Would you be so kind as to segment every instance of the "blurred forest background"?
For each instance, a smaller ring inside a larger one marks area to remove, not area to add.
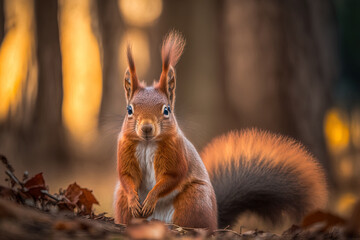
[[[171,1],[165,0],[0,0],[0,153],[6,155],[19,174],[26,170],[32,174],[43,172],[52,193],[74,181],[93,190],[100,203],[98,211],[112,212],[112,193],[116,177],[116,140],[125,112],[125,99],[123,89],[123,76],[126,66],[124,50],[127,43],[132,43],[138,75],[149,84],[161,74],[160,52],[161,42],[165,34],[173,28],[182,32],[187,40],[185,52],[177,67],[178,78],[176,112],[181,127],[199,151],[214,137],[233,129],[256,127],[287,135],[299,140],[316,156],[327,171],[331,193],[329,209],[342,215],[347,215],[360,193],[360,0],[196,0]],[[0,178],[5,177],[1,169]]]

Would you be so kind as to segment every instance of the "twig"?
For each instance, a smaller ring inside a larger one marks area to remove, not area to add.
[[[174,224],[165,224],[166,226],[170,226],[183,229],[186,230],[209,230],[206,228],[198,228],[184,227]]]
[[[8,170],[5,171],[5,172],[11,179],[12,180],[23,188],[24,188],[24,187],[23,183],[19,181],[15,175],[8,169]]]
[[[0,154],[0,158],[2,162],[5,166],[7,170],[5,172],[10,178],[11,180],[23,188],[24,187],[22,182],[19,181],[17,177],[12,173],[14,173],[14,169],[9,163],[7,159],[4,155]]]
[[[229,232],[241,237],[242,235],[238,233],[235,231],[228,229],[217,229],[219,230],[215,230],[214,229],[213,234],[219,232]]]
[[[46,190],[40,190],[40,192],[49,197],[57,202],[61,201],[55,196],[51,194]]]
[[[0,154],[0,158],[3,163],[10,172],[12,173],[14,172],[14,168],[9,164],[7,159],[4,155]]]

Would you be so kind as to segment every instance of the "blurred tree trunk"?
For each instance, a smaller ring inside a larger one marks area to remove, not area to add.
[[[0,47],[1,45],[1,44],[5,35],[5,22],[4,5],[4,0],[0,0]]]
[[[159,52],[159,44],[166,33],[173,29],[180,31],[184,36],[186,40],[186,45],[184,53],[176,67],[177,75],[177,82],[175,110],[177,118],[181,128],[191,141],[199,150],[208,143],[210,138],[224,132],[229,126],[225,123],[229,114],[223,111],[224,106],[219,89],[223,79],[220,75],[218,62],[217,25],[218,4],[216,0],[184,0],[182,1],[164,1],[164,10],[160,19],[162,23],[161,30],[158,34],[158,41],[151,47]],[[156,62],[161,63],[160,54],[157,54]],[[161,66],[160,63],[156,69],[160,72]]]
[[[222,39],[224,64],[222,79],[226,79],[223,89],[227,104],[231,111],[235,112],[239,127],[248,127],[255,126],[289,135],[302,141],[306,146],[321,162],[329,172],[329,161],[323,134],[323,120],[325,112],[331,105],[331,94],[333,83],[338,75],[336,26],[334,8],[331,1],[324,0],[318,1],[305,0],[301,1],[292,0],[288,1],[274,0],[240,1],[234,0],[223,1],[222,22],[222,31],[219,35]]]
[[[66,162],[64,140],[64,131],[62,123],[62,99],[63,95],[62,82],[62,62],[60,48],[58,17],[58,0],[35,0],[35,15],[37,46],[38,74],[38,88],[33,121],[33,136],[38,145],[42,149],[47,149],[49,155],[55,158],[62,163]]]
[[[102,100],[99,119],[100,117],[100,128],[105,126],[104,122],[107,122],[109,118],[122,113],[123,111],[122,107],[125,107],[125,100],[123,92],[122,80],[123,74],[119,72],[119,48],[122,25],[122,23],[117,0],[108,0],[106,1],[97,1],[98,16],[100,32],[100,36],[102,45],[103,69],[103,87]]]

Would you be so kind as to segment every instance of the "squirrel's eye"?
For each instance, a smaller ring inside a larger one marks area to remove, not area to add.
[[[128,116],[132,116],[133,114],[133,109],[131,105],[128,105],[127,108]]]
[[[168,118],[169,116],[170,111],[168,110],[170,110],[165,104],[163,107],[163,113],[164,117]]]
[[[171,113],[171,109],[169,104],[168,107],[167,106],[169,113]]]

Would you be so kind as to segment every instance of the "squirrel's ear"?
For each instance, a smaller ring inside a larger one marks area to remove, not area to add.
[[[131,48],[128,44],[127,50],[127,54],[128,64],[129,66],[127,70],[125,71],[124,82],[125,93],[127,102],[129,102],[133,95],[136,90],[139,86],[140,85],[137,77],[135,68],[134,61],[132,55]]]
[[[175,91],[176,83],[176,79],[175,72],[174,68],[181,56],[184,49],[185,43],[185,39],[178,33],[172,30],[165,38],[163,44],[161,53],[162,57],[163,66],[162,67],[162,72],[158,86],[163,91],[167,94],[172,108],[174,109]]]
[[[167,92],[172,109],[174,109],[175,97],[176,79],[175,72],[173,68],[174,67],[170,67],[167,74]]]
[[[166,94],[169,100],[172,109],[174,109],[175,96],[176,80],[175,71],[173,67],[169,66],[169,68],[167,72],[162,74],[160,79],[158,87]]]

